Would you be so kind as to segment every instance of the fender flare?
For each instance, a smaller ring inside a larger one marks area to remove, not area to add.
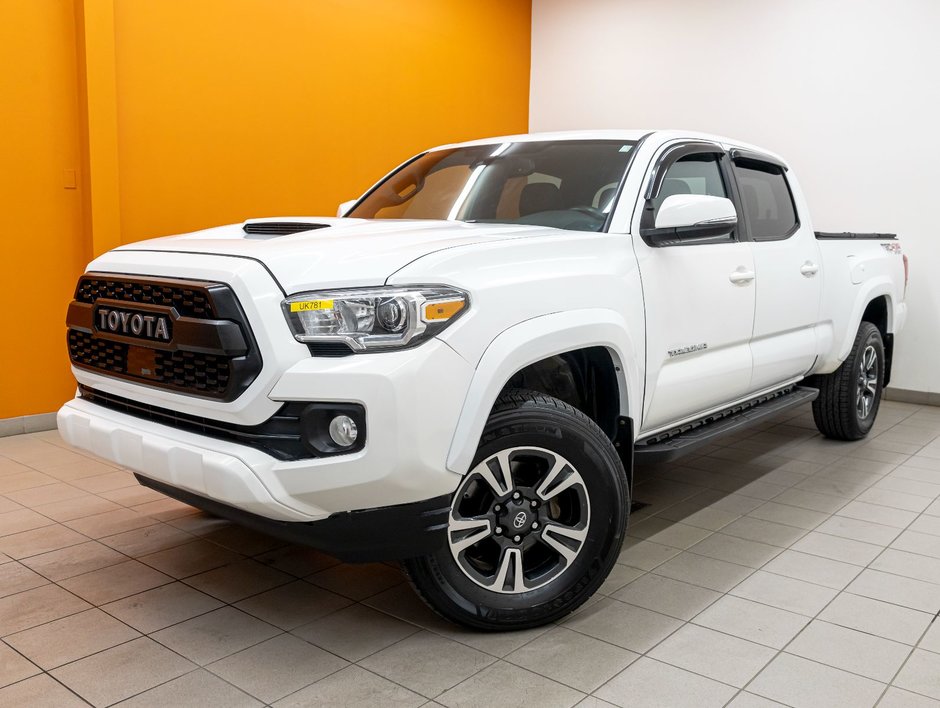
[[[887,332],[893,332],[895,315],[894,308],[894,285],[888,277],[879,277],[866,282],[864,290],[856,297],[850,318],[848,319],[849,329],[845,332],[837,350],[837,357],[840,363],[848,357],[857,332],[862,320],[865,310],[872,301],[883,296],[887,298]]]
[[[630,336],[626,321],[618,312],[607,309],[583,309],[544,315],[527,320],[503,331],[486,348],[474,372],[451,443],[446,465],[448,470],[461,475],[465,474],[469,469],[491,409],[504,385],[516,373],[530,364],[551,356],[586,347],[603,347],[608,350],[615,366],[620,394],[620,415],[627,417],[641,409],[639,394],[640,368],[636,355],[638,343]]]

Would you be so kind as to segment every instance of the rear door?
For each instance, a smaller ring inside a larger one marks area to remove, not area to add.
[[[656,246],[640,237],[640,225],[653,219],[666,196],[684,193],[728,197],[737,203],[730,172],[730,158],[720,145],[699,142],[668,145],[653,162],[634,228],[634,244],[642,280],[647,322],[647,360],[642,435],[685,419],[692,418],[745,396],[749,392],[752,366],[750,343],[755,309],[754,262],[750,244],[742,239],[739,228],[718,239],[680,241]]]
[[[731,151],[734,176],[741,199],[739,221],[750,239],[756,272],[755,289],[756,298],[754,328],[751,345],[753,359],[752,390],[757,391],[800,377],[813,367],[817,351],[815,330],[819,315],[821,288],[820,257],[818,244],[808,219],[802,221],[795,202],[787,167],[772,157],[736,149]]]

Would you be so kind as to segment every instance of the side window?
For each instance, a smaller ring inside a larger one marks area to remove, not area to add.
[[[672,164],[665,173],[658,195],[653,200],[654,218],[665,198],[677,194],[690,194],[729,197],[719,166],[720,155],[713,153],[695,153],[683,157]]]
[[[783,169],[776,165],[748,160],[736,162],[734,171],[751,237],[756,241],[785,240],[796,231],[798,220],[792,196]]]

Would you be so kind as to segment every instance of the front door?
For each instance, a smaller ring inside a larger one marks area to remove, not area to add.
[[[718,240],[678,242],[663,246],[650,245],[639,236],[639,228],[634,228],[634,242],[643,286],[647,324],[647,359],[643,419],[640,431],[641,436],[745,397],[751,389],[752,356],[750,346],[755,310],[755,265],[750,243],[739,239],[739,228]],[[655,212],[666,197],[675,194],[704,194],[735,199],[729,174],[729,158],[720,146],[700,143],[667,147],[652,170],[644,209],[655,218]]]

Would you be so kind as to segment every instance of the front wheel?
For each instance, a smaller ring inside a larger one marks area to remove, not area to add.
[[[819,377],[819,395],[813,403],[814,420],[819,431],[828,438],[852,441],[865,438],[873,426],[881,400],[885,368],[885,355],[882,337],[876,326],[868,322],[862,322],[857,333],[853,347],[848,357],[834,373]]]
[[[405,569],[420,596],[443,617],[478,629],[503,630],[534,627],[562,617],[586,601],[606,578],[619,553],[629,512],[629,491],[623,466],[610,440],[587,415],[556,399],[532,391],[511,390],[497,400],[486,426],[474,461],[453,497],[447,532],[448,544],[433,555],[405,561]]]

